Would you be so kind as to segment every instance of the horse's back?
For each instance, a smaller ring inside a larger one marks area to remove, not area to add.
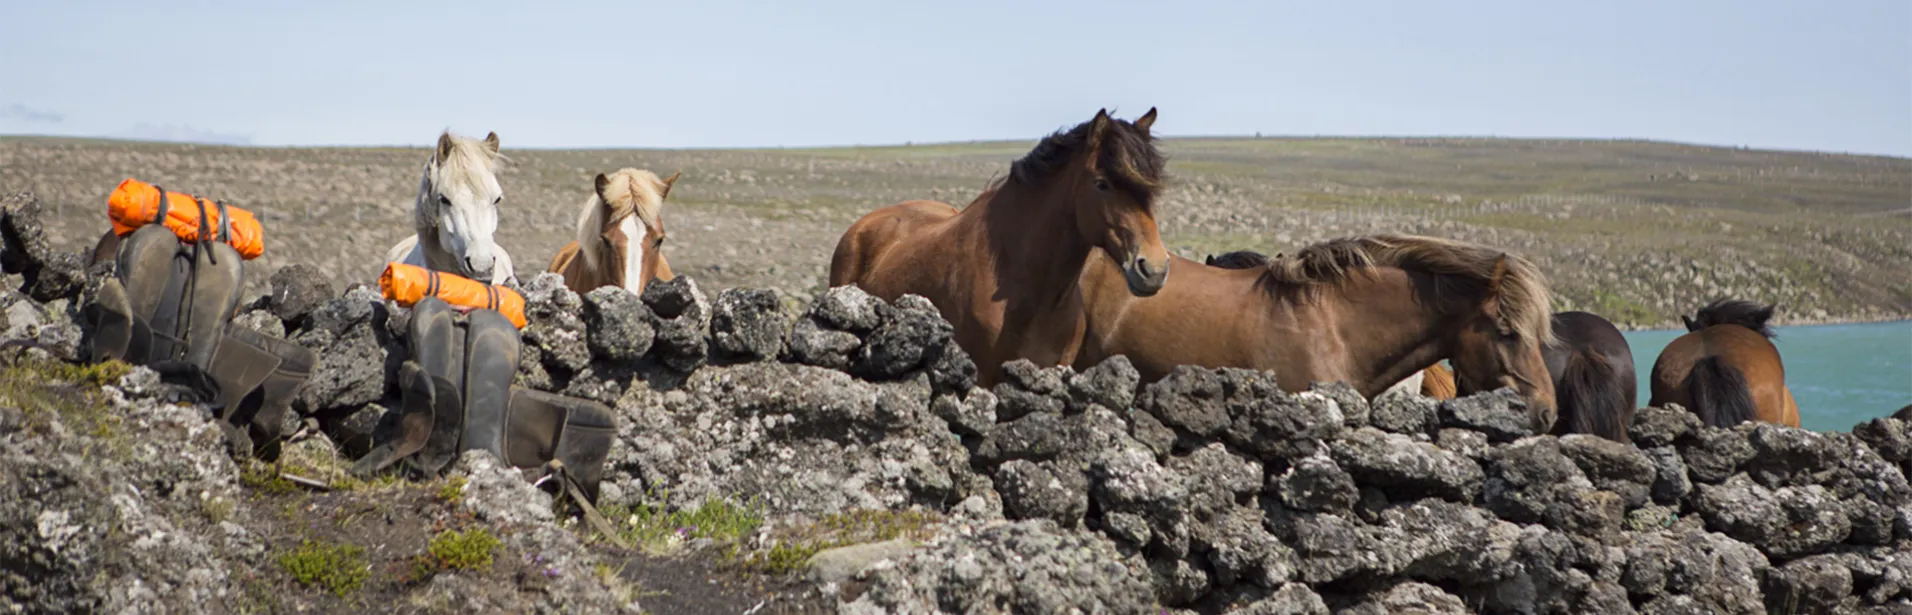
[[[879,208],[861,217],[846,230],[834,251],[830,269],[830,287],[854,283],[870,294],[889,300],[908,293],[928,295],[907,280],[921,277],[919,257],[921,253],[950,247],[925,237],[957,214],[957,210],[949,204],[931,200],[910,200]]]
[[[1684,334],[1668,343],[1657,359],[1651,373],[1651,405],[1659,406],[1668,403],[1678,403],[1692,409],[1692,391],[1686,390],[1695,365],[1709,359],[1737,373],[1756,407],[1759,420],[1797,426],[1796,410],[1788,411],[1790,393],[1784,385],[1784,369],[1776,346],[1763,335],[1740,325],[1718,325]]]

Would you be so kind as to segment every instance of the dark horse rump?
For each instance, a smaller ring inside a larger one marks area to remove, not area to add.
[[[1607,320],[1591,313],[1574,311],[1555,313],[1551,321],[1559,344],[1543,346],[1542,353],[1553,381],[1559,406],[1559,419],[1553,431],[1558,435],[1581,433],[1596,435],[1622,443],[1630,442],[1627,432],[1637,405],[1637,379],[1629,345],[1619,330]]]
[[[94,252],[95,262],[113,259],[116,274],[104,281],[84,312],[90,328],[89,360],[115,359],[152,368],[167,382],[188,386],[202,402],[211,402],[236,456],[249,456],[279,441],[292,398],[309,377],[317,362],[312,352],[292,342],[231,325],[244,284],[241,254],[206,230],[201,241],[185,242],[169,228],[151,223],[121,238],[109,232]]]
[[[354,464],[353,473],[364,477],[403,461],[416,474],[431,476],[440,473],[460,451],[485,449],[515,468],[545,467],[557,474],[564,488],[574,488],[579,499],[595,502],[603,467],[615,435],[615,415],[608,406],[594,401],[531,390],[514,385],[521,341],[516,326],[496,310],[473,309],[462,320],[449,303],[430,295],[414,304],[406,336],[411,355],[399,370],[402,416],[398,438],[379,444]]]

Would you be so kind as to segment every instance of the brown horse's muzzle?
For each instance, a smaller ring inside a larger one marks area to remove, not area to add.
[[[1133,295],[1140,297],[1151,297],[1158,293],[1166,283],[1169,271],[1169,264],[1166,259],[1154,262],[1138,253],[1130,255],[1122,267],[1128,286]]]

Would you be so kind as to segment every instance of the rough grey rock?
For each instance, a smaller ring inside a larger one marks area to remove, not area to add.
[[[813,580],[825,585],[839,583],[849,579],[880,561],[900,559],[917,549],[906,539],[895,539],[887,541],[849,545],[819,551],[805,563]]]
[[[994,484],[1002,499],[1005,514],[1014,519],[1048,518],[1066,528],[1078,526],[1088,509],[1087,478],[1080,470],[1061,466],[1055,461],[1035,462],[1017,459],[1007,462],[995,469]]]
[[[1596,488],[1612,492],[1620,496],[1628,509],[1637,508],[1644,505],[1650,500],[1658,469],[1653,460],[1636,447],[1585,434],[1570,434],[1559,439],[1561,451],[1578,466]]]
[[[1892,417],[1880,417],[1855,425],[1851,433],[1862,441],[1888,462],[1902,464],[1912,459],[1912,424]]]
[[[1479,465],[1466,457],[1402,435],[1389,433],[1365,426],[1347,433],[1332,443],[1334,461],[1361,484],[1381,487],[1393,499],[1414,499],[1431,496],[1467,503],[1473,502],[1481,487],[1483,476]]]
[[[1383,591],[1377,591],[1368,599],[1352,607],[1336,611],[1336,615],[1389,615],[1409,613],[1420,615],[1465,615],[1473,613],[1460,599],[1432,585],[1412,581],[1401,583]]]
[[[759,498],[771,513],[828,514],[851,508],[891,509],[918,502],[942,509],[962,500],[989,481],[970,470],[969,455],[943,420],[930,412],[929,391],[921,382],[869,383],[840,372],[802,365],[766,362],[696,369],[678,388],[664,390],[636,387],[619,401],[619,441],[606,464],[605,480],[633,498],[650,490],[668,491],[671,505],[695,507],[710,497]]]
[[[651,349],[655,332],[651,324],[652,318],[649,308],[633,293],[621,287],[607,286],[591,290],[582,297],[583,324],[587,332],[586,345],[592,356],[613,363],[631,364],[640,360]]]
[[[129,394],[129,390],[152,391],[158,386],[158,375],[142,366],[102,392],[119,423],[107,436],[70,424],[45,409],[30,417],[23,409],[0,404],[0,495],[0,592],[0,603],[27,612],[126,612],[143,610],[192,611],[227,602],[228,577],[264,553],[264,546],[243,528],[209,519],[201,510],[211,500],[242,507],[237,471],[224,452],[225,437],[204,415],[203,407],[181,406]],[[164,437],[131,437],[126,434],[160,435]]]
[[[1075,375],[1072,369],[1066,366],[1039,368],[1029,359],[1017,359],[1003,363],[1001,370],[1001,380],[992,390],[998,401],[997,412],[999,421],[1012,421],[1034,413],[1060,414],[1069,408],[1070,400],[1066,383]]]
[[[646,285],[641,300],[650,308],[656,319],[654,324],[655,336],[651,352],[659,362],[679,372],[687,373],[708,362],[708,334],[712,312],[709,302],[691,277],[681,276],[669,280],[652,282]]]
[[[1487,508],[1505,519],[1520,523],[1541,523],[1552,529],[1578,533],[1582,532],[1603,533],[1617,528],[1625,513],[1624,502],[1612,492],[1597,491],[1581,470],[1563,452],[1558,440],[1547,436],[1526,438],[1496,449],[1489,455],[1482,501]]]
[[[854,599],[839,604],[839,612],[851,615],[911,612],[975,612],[1144,614],[1157,612],[1148,572],[1135,558],[1124,558],[1108,540],[1093,532],[1061,529],[1049,520],[1028,520],[982,529],[971,535],[947,534],[928,546],[891,563],[880,563],[858,575],[869,587]]]
[[[1674,404],[1671,408],[1651,407],[1644,407],[1637,410],[1633,422],[1628,426],[1629,437],[1633,443],[1642,448],[1649,448],[1675,445],[1688,438],[1701,429],[1702,423],[1696,415]]]
[[[787,322],[781,302],[776,293],[768,290],[732,288],[720,292],[714,304],[711,322],[711,334],[715,351],[725,357],[751,361],[776,359],[782,350]]]
[[[1837,453],[1842,452],[1832,445],[1823,435],[1802,429],[1767,423],[1756,423],[1747,438],[1754,454],[1744,462],[1744,469],[1754,480],[1767,487],[1777,487],[1802,484],[1824,484],[1838,465]]]
[[[1546,431],[1538,425],[1543,421],[1531,415],[1525,400],[1513,389],[1504,387],[1493,391],[1442,401],[1438,408],[1439,424],[1444,427],[1453,427],[1483,432],[1492,442],[1503,443]],[[1546,420],[1547,425],[1551,426],[1551,420]]]
[[[51,249],[42,220],[42,207],[32,192],[19,192],[0,201],[0,271],[21,276],[23,281],[17,289],[39,302],[78,298],[85,284],[87,263],[80,255]]]
[[[1746,438],[1747,430],[1752,424],[1743,424],[1741,428],[1732,429],[1705,427],[1696,431],[1695,436],[1677,446],[1691,479],[1703,483],[1719,483],[1738,472],[1742,465],[1753,458],[1755,451]]]
[[[1079,412],[1091,405],[1098,405],[1113,410],[1124,411],[1133,406],[1140,378],[1139,373],[1125,355],[1115,355],[1068,379],[1068,392],[1071,402],[1071,410]]]
[[[1688,477],[1684,461],[1673,446],[1668,445],[1645,449],[1641,452],[1656,466],[1650,491],[1653,502],[1664,505],[1674,505],[1683,500],[1692,489],[1692,484]]]
[[[1267,597],[1249,604],[1241,608],[1228,611],[1226,615],[1329,615],[1328,607],[1320,595],[1303,583],[1293,582],[1284,585]]]
[[[246,328],[271,337],[283,339],[287,337],[283,322],[271,312],[264,310],[249,310],[235,316],[232,322],[234,326]]]
[[[82,359],[85,333],[64,299],[56,300],[49,304],[42,304],[24,295],[0,288],[0,341],[20,341],[41,349],[60,359],[70,361]]]
[[[1311,382],[1308,392],[1327,397],[1334,400],[1344,419],[1344,428],[1353,429],[1367,426],[1371,418],[1371,407],[1368,400],[1346,382],[1337,381],[1333,382]]]
[[[806,316],[798,322],[790,333],[787,345],[787,352],[791,361],[802,364],[837,370],[848,369],[852,356],[863,342],[853,333],[827,328],[815,316]]]
[[[300,414],[308,416],[328,411],[357,408],[380,399],[387,390],[388,360],[397,351],[396,357],[405,357],[402,342],[382,343],[369,320],[361,321],[335,336],[323,328],[311,328],[297,336],[294,340],[319,356],[318,364],[305,384],[294,397],[292,408]],[[311,320],[318,322],[323,319],[315,313]]]
[[[1437,446],[1445,450],[1454,452],[1476,461],[1482,461],[1492,449],[1486,435],[1480,432],[1456,428],[1440,428],[1435,437],[1435,442]]]
[[[1416,393],[1408,392],[1396,392],[1379,395],[1371,405],[1369,421],[1372,426],[1391,432],[1411,435],[1431,433],[1438,422],[1439,401]]]
[[[866,337],[851,359],[850,372],[861,377],[879,380],[899,377],[927,365],[935,359],[935,352],[951,342],[954,329],[927,300],[915,295],[905,295],[897,300],[889,318]]]
[[[1853,573],[1838,556],[1820,555],[1792,561],[1776,568],[1765,577],[1763,585],[1768,611],[1787,613],[1832,613],[1847,596],[1851,595],[1853,587]]]
[[[938,395],[932,402],[931,411],[948,423],[951,430],[966,436],[987,436],[995,427],[998,417],[996,410],[998,402],[994,394],[985,389],[970,389],[967,395],[959,400],[955,394]]]
[[[1624,544],[1626,567],[1619,580],[1633,598],[1647,602],[1641,613],[1763,613],[1764,607],[1759,581],[1770,568],[1766,557],[1757,550],[1720,534],[1677,528],[1628,534]]]
[[[1360,497],[1353,477],[1326,455],[1316,455],[1295,461],[1284,474],[1275,479],[1277,492],[1283,504],[1298,511],[1317,512],[1349,512]]]
[[[324,300],[305,315],[300,333],[321,332],[337,336],[358,325],[373,322],[374,318],[382,314],[385,300],[379,292],[363,284],[354,284],[341,296]],[[376,321],[375,326],[383,327],[385,323]]]
[[[285,323],[292,324],[294,329],[301,327],[306,317],[336,295],[333,288],[320,271],[313,267],[300,263],[294,263],[279,268],[268,280],[269,291],[265,298],[265,308]]]
[[[827,289],[813,301],[809,316],[816,319],[818,323],[835,330],[850,332],[854,334],[866,334],[876,329],[882,323],[881,313],[888,310],[883,301],[868,294],[855,285],[845,285]]]
[[[638,612],[638,603],[618,599],[596,575],[599,559],[580,542],[578,534],[554,523],[550,496],[532,485],[518,471],[502,463],[488,451],[472,450],[459,454],[452,471],[467,477],[457,507],[503,530],[496,533],[511,551],[536,555],[542,568],[555,573],[542,575],[542,592],[511,592],[496,596],[488,603],[473,605],[474,612],[523,611],[534,609],[537,613]],[[487,597],[496,593],[466,589],[452,595]],[[433,581],[457,575],[439,575]]]
[[[1701,485],[1693,505],[1706,521],[1708,527],[1758,548],[1773,558],[1789,559],[1821,552],[1845,540],[1851,531],[1851,518],[1843,503],[1822,486],[1786,487],[1771,491],[1741,473],[1717,485]]]

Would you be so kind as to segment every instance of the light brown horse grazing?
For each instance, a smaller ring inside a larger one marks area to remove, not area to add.
[[[1651,376],[1649,405],[1659,407],[1674,402],[1694,412],[1706,425],[1724,428],[1753,419],[1796,427],[1801,426],[1797,408],[1786,382],[1780,354],[1770,340],[1774,335],[1767,324],[1775,308],[1741,300],[1717,300],[1700,309],[1692,319],[1681,316],[1689,332],[1668,343],[1657,358]]]
[[[927,297],[954,326],[954,339],[975,361],[981,386],[994,385],[1003,362],[1023,357],[1043,366],[1067,364],[1075,357],[1083,329],[1081,292],[1077,284],[1086,261],[1103,262],[1123,280],[1124,295],[1147,296],[1159,291],[1169,274],[1168,253],[1158,234],[1152,208],[1163,185],[1164,158],[1156,149],[1149,131],[1157,114],[1153,108],[1133,123],[1111,118],[1105,108],[1087,122],[1046,137],[961,211],[938,201],[912,200],[880,208],[860,218],[841,237],[830,264],[830,287],[854,284],[874,296],[891,301],[906,293]]]
[[[639,295],[651,280],[669,280],[674,277],[661,250],[666,234],[661,216],[664,201],[681,173],[662,179],[646,169],[623,168],[609,175],[596,175],[593,195],[588,199],[577,224],[577,238],[563,246],[546,270],[563,275],[567,288],[582,295],[602,286],[619,286]]]
[[[1510,386],[1527,400],[1538,432],[1553,424],[1555,404],[1552,382],[1541,355],[1541,345],[1552,341],[1549,292],[1544,277],[1526,260],[1485,246],[1421,236],[1376,235],[1332,240],[1302,249],[1297,256],[1276,256],[1260,269],[1224,269],[1176,257],[1175,275],[1155,297],[1135,298],[1114,291],[1118,273],[1099,263],[1084,274],[1088,321],[1082,350],[1074,364],[1082,370],[1114,355],[1126,355],[1147,382],[1158,380],[1180,365],[1272,370],[1281,388],[1297,393],[1315,382],[1345,381],[1368,399],[1445,358],[1455,366],[1462,395]]]

